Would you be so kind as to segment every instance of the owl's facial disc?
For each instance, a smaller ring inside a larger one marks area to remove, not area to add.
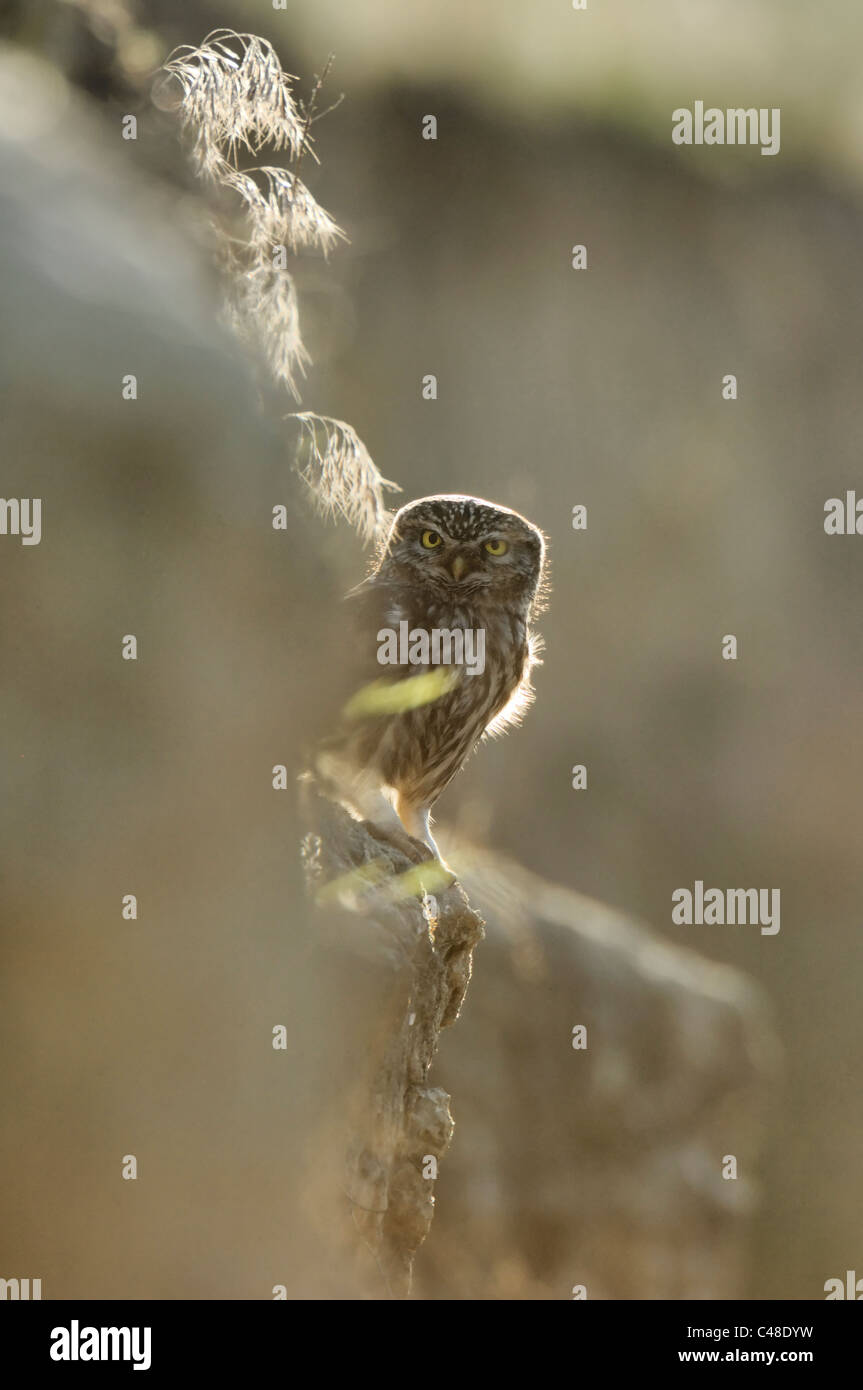
[[[528,603],[535,592],[543,564],[542,533],[517,514],[478,499],[458,495],[429,498],[407,505],[395,518],[387,547],[387,559],[381,567],[394,578],[438,599],[486,604]]]

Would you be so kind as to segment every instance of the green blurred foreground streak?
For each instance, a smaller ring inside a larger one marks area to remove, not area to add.
[[[397,713],[415,709],[434,702],[454,686],[458,678],[453,670],[441,667],[396,681],[382,679],[369,683],[354,694],[344,707],[344,716],[349,719],[357,719]]]

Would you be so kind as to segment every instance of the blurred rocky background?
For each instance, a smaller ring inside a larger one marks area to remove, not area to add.
[[[447,1034],[433,1078],[451,1092],[456,1125],[415,1287],[423,1297],[565,1297],[581,1282],[592,1296],[810,1298],[859,1259],[857,1181],[863,1150],[859,1084],[861,657],[857,539],[823,534],[824,501],[859,486],[863,243],[859,13],[849,4],[758,3],[595,6],[318,1],[222,4],[30,1],[4,10],[4,496],[43,496],[42,545],[2,542],[5,962],[4,1276],[44,1277],[46,1296],[267,1297],[287,1258],[280,1209],[298,1144],[270,1031],[290,999],[287,920],[301,914],[290,819],[268,776],[328,680],[308,630],[365,565],[358,539],[310,518],[236,346],[216,332],[188,176],[168,117],[148,106],[149,77],[171,48],[223,23],[263,34],[307,90],[333,51],[329,97],[346,99],[315,128],[321,165],[306,177],[351,239],[327,264],[310,259],[298,276],[312,368],[302,404],[349,421],[405,495],[464,489],[522,509],[550,535],[555,582],[536,708],[519,734],[482,751],[439,806],[443,841],[475,847],[467,892],[489,923],[461,1019]],[[782,152],[673,146],[670,111],[694,102],[782,108]],[[671,926],[671,892],[694,883],[781,888],[782,928]],[[138,366],[143,390],[135,408],[121,401],[117,379]],[[289,534],[269,528],[271,505],[296,501]],[[134,630],[142,647],[137,666],[119,661],[120,637]],[[120,895],[141,895],[139,923],[120,921]],[[118,1180],[125,1152],[138,1153],[142,1180]],[[139,114],[139,141],[120,140],[120,115]],[[717,1177],[725,1153],[741,1159],[737,1184]],[[720,660],[723,634],[737,634],[739,661]],[[491,849],[530,869],[488,869]],[[587,764],[589,790],[571,790],[574,763]],[[570,269],[575,243],[588,246],[588,271]],[[721,399],[725,373],[738,375],[739,400]],[[570,1048],[577,1023],[589,1026],[587,1053]],[[421,139],[423,115],[438,116],[438,141]],[[586,533],[569,525],[577,503],[589,508]],[[424,374],[438,376],[438,400],[421,398]],[[786,1055],[780,1086],[772,1027]]]

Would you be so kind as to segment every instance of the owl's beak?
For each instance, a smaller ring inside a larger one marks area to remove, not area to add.
[[[457,555],[453,560],[451,566],[451,572],[455,581],[460,581],[463,576],[466,572],[468,568],[468,560],[462,555]]]

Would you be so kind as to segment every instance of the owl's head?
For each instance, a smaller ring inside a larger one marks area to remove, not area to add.
[[[529,612],[541,590],[546,549],[542,532],[518,513],[484,500],[464,495],[437,495],[406,504],[394,517],[378,567],[377,575],[389,581],[406,582],[422,586],[440,600],[481,602],[485,598],[495,602],[514,604]]]

